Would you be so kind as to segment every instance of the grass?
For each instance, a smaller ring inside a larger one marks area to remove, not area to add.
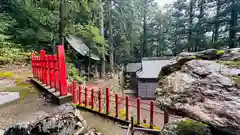
[[[231,61],[227,60],[229,61],[220,60],[218,61],[217,62],[217,63],[229,66],[231,67],[240,68],[240,60],[238,61]]]

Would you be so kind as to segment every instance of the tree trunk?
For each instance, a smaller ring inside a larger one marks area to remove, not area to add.
[[[110,72],[113,73],[114,73],[114,53],[113,55],[114,51],[113,42],[112,27],[112,9],[111,11],[112,6],[112,2],[113,1],[109,0],[109,9],[108,14],[109,22],[108,26],[109,24],[109,33],[108,37],[110,50]]]
[[[219,27],[219,21],[218,23],[219,19],[219,13],[221,4],[220,6],[220,0],[217,0],[217,5],[216,16],[216,20],[214,32],[214,40],[212,40],[216,42],[218,39],[219,33],[218,35]]]
[[[101,35],[104,37],[104,11],[103,4],[102,0],[99,0],[100,9],[99,14],[100,22],[99,20],[100,26]],[[105,54],[102,54],[101,65],[101,77],[105,77],[106,71],[105,61],[106,57],[105,59]]]
[[[64,28],[63,24],[64,18],[63,14],[64,10],[64,0],[61,0],[60,4],[59,13],[59,19],[60,17],[59,26],[59,36],[60,44],[63,45],[64,45],[64,34],[63,36]],[[65,48],[67,48],[66,45]]]
[[[144,9],[145,11],[144,10],[143,24],[143,37],[142,52],[142,57],[145,57],[147,53],[146,54],[147,51],[147,47],[146,49],[147,45],[147,35],[146,31],[147,33],[146,26],[147,28],[146,21],[146,9]]]
[[[188,51],[190,52],[191,51],[192,37],[192,30],[193,16],[193,0],[190,0],[189,7],[189,23],[188,38]]]
[[[237,26],[237,22],[238,14],[235,8],[236,7],[232,7],[231,14],[230,26],[229,35],[229,48],[233,48],[236,47],[235,41],[236,37],[236,30],[232,28],[235,28],[233,27]],[[235,4],[235,0],[232,0],[232,4]]]

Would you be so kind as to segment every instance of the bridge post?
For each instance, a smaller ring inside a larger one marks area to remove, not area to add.
[[[76,92],[77,88],[77,83],[74,79],[73,84],[73,88],[72,86],[73,90],[72,94],[73,98],[73,103],[76,104],[77,102],[77,93],[76,95],[77,91]]]
[[[44,74],[44,64],[45,54],[46,54],[45,50],[40,50],[40,64],[41,62],[40,67],[40,81],[43,82]]]
[[[91,92],[91,99],[92,105],[92,109],[94,109],[94,89],[92,87]]]
[[[53,62],[54,74],[54,86],[56,91],[59,91],[59,81],[58,68],[58,64],[57,57],[55,54],[53,57],[54,64]]]
[[[154,109],[154,105],[152,100],[150,103],[150,127],[152,130],[153,126],[153,119]]]
[[[53,61],[53,55],[50,55],[49,61],[50,75],[50,88],[54,88],[54,74]]]
[[[126,96],[126,121],[130,120],[128,119],[129,117],[129,98],[130,97]]]
[[[110,112],[110,88],[106,88],[106,114],[108,115]]]
[[[48,55],[45,55],[44,62],[44,75],[43,82],[46,86],[50,86],[48,84],[48,79],[47,81],[48,75]]]
[[[137,98],[137,124],[140,124],[140,98]]]
[[[64,50],[64,46],[62,45],[58,45],[57,48],[58,65],[59,71],[59,78],[60,82],[59,83],[61,96],[63,96],[67,95],[67,81],[66,74],[67,76],[66,69],[65,57]]]
[[[101,89],[99,89],[98,94],[99,108],[99,112],[103,111],[102,110],[102,93]]]
[[[79,105],[83,104],[82,103],[82,85],[79,85],[78,89],[79,87]]]
[[[85,90],[85,107],[89,106],[88,105],[88,87],[86,85]]]
[[[118,98],[119,100],[118,95],[119,94],[115,94],[115,101],[116,111],[115,109],[116,113],[116,117],[118,117],[118,111],[119,113],[118,109],[119,111],[118,107],[119,109],[118,102]]]

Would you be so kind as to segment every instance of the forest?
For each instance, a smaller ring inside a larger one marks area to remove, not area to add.
[[[0,61],[16,61],[23,52],[44,49],[54,53],[56,45],[61,44],[63,39],[70,34],[80,36],[89,48],[102,59],[102,66],[108,58],[113,71],[113,65],[115,65],[141,60],[142,57],[174,56],[184,51],[193,52],[213,48],[219,49],[240,47],[240,0],[175,0],[171,5],[166,5],[161,10],[157,5],[156,1],[152,0],[0,0]],[[102,70],[106,67],[103,66]]]

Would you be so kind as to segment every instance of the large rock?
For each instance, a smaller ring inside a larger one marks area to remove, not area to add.
[[[84,121],[82,117],[80,114],[79,110],[74,111],[76,112],[69,112],[57,115],[49,116],[40,119],[28,124],[18,124],[8,128],[5,132],[4,135],[55,135],[53,134],[60,135],[103,135],[95,129],[89,129],[87,125],[85,119]]]
[[[219,64],[223,62],[214,61],[212,60],[222,59],[233,60],[232,57],[240,56],[240,52],[239,54],[235,52],[236,54],[223,57],[223,56],[228,54],[221,54],[221,57],[216,57],[212,53],[217,51],[213,50],[214,49],[196,53],[183,53],[178,56],[172,60],[172,63],[162,68],[161,72],[159,74],[159,87],[156,92],[157,98],[156,102],[160,108],[164,109],[168,109],[172,113],[187,116],[196,120],[202,121],[206,123],[220,131],[225,132],[229,134],[240,135],[240,87],[239,83],[240,77],[240,68],[238,68],[237,64],[233,67]],[[236,61],[232,61],[234,62],[239,63]]]
[[[172,121],[166,124],[161,131],[161,135],[212,135],[211,131],[208,125],[196,121],[191,119],[187,119],[183,118],[185,119],[180,119]]]

